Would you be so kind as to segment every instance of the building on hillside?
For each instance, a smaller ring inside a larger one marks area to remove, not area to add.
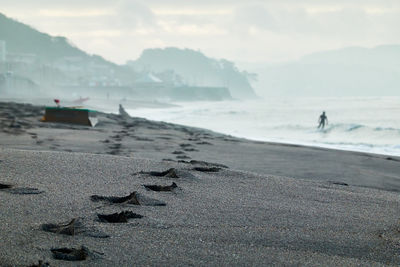
[[[144,85],[148,86],[155,85],[159,85],[163,83],[163,81],[159,78],[153,74],[151,73],[146,73],[135,80],[135,84],[140,85]]]
[[[6,73],[0,74],[0,94],[10,96],[37,96],[40,90],[38,85],[33,81],[27,77],[19,75],[17,75],[10,71]]]
[[[82,57],[62,57],[55,61],[56,62],[52,65],[56,68],[62,71],[70,74],[71,73],[79,73],[83,72],[86,68],[85,63]]]
[[[24,64],[28,65],[32,65],[36,62],[37,58],[37,56],[36,54],[28,53],[7,53],[6,57],[6,61],[12,63]]]

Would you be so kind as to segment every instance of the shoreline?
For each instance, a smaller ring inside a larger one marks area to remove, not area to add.
[[[318,131],[312,118],[315,113],[319,114],[318,105],[309,108],[300,106],[298,113],[288,118],[290,112],[296,112],[291,108],[286,108],[283,104],[275,103],[273,99],[262,101],[242,101],[238,103],[200,103],[192,105],[183,102],[181,107],[159,112],[147,109],[127,111],[134,116],[139,116],[154,120],[206,128],[218,132],[251,140],[306,145],[345,150],[396,156],[400,156],[400,150],[398,146],[400,124],[394,119],[398,109],[391,105],[387,108],[393,108],[394,113],[387,117],[384,112],[379,112],[376,106],[380,101],[378,100],[371,104],[374,108],[368,109],[365,104],[358,106],[357,112],[361,114],[367,114],[376,112],[376,116],[382,118],[382,123],[363,115],[354,117],[345,106],[345,102],[349,104],[356,101],[348,101],[346,97],[342,104],[335,107],[332,103],[328,103],[326,108],[332,114],[332,123],[326,126],[324,131]],[[306,102],[293,97],[292,101],[285,102],[294,105],[307,104]],[[210,122],[206,116],[214,117]]]
[[[251,140],[243,138],[239,138],[205,129],[132,117],[125,117],[115,114],[98,112],[99,123],[94,127],[57,123],[45,123],[39,121],[43,114],[45,107],[28,104],[6,103],[1,103],[0,112],[7,114],[0,122],[3,127],[0,137],[0,142],[7,148],[76,152],[85,152],[97,154],[108,154],[153,159],[160,161],[182,161],[199,160],[217,162],[241,170],[267,175],[275,175],[314,180],[336,181],[358,186],[375,188],[390,191],[400,192],[400,157],[362,152],[323,148],[319,147]],[[12,120],[16,121],[17,126],[9,127]],[[364,170],[365,175],[360,175],[360,170]],[[341,175],[337,176],[338,170]]]
[[[249,139],[242,137],[240,137],[232,136],[236,138],[241,138],[252,141],[258,142],[262,142],[270,144],[283,145],[293,146],[297,146],[313,148],[317,148],[331,150],[349,152],[355,152],[363,154],[367,154],[373,156],[373,155],[380,156],[384,156],[391,157],[400,158],[400,155],[393,153],[385,153],[373,152],[361,150],[345,148],[338,147],[334,145],[331,146],[327,144],[326,145],[322,144],[315,144],[298,142],[299,143],[288,141],[280,141],[267,140]]]
[[[365,153],[367,154],[384,156],[400,158],[400,152],[392,152],[394,153],[386,152],[372,151],[360,149],[348,147],[341,147],[336,144],[334,145],[319,143],[290,141],[265,139],[259,138],[253,138],[245,137],[229,133],[218,132],[207,128],[174,123],[175,122],[168,122],[160,120],[154,120],[143,117],[142,118],[151,121],[162,123],[169,123],[179,125],[185,127],[207,130],[214,133],[255,142],[260,142],[273,144],[277,144],[309,147],[312,148],[318,148],[341,151]],[[161,109],[179,107],[181,103],[167,103],[155,101],[148,101],[126,100],[123,104],[124,108],[132,110],[139,109]],[[39,106],[43,106],[47,104],[50,106],[54,104],[49,98],[34,98],[30,99],[8,98],[0,100],[0,103],[4,102],[5,103],[28,104]],[[115,107],[114,110],[110,110],[110,109],[99,111],[99,99],[92,99],[97,104],[86,107],[89,109],[93,109],[99,113],[118,115],[118,104],[120,103],[120,99],[110,99],[109,101],[113,103]],[[71,99],[63,103],[71,106],[75,103]],[[105,101],[103,98],[101,101]]]
[[[400,185],[400,158],[293,145],[259,142],[233,137],[203,129],[112,114],[99,113],[96,127],[57,123],[39,122],[45,107],[11,103],[0,103],[0,217],[0,265],[9,266],[72,266],[189,266],[229,266],[306,265],[343,266],[354,265],[367,266],[376,265],[397,266],[399,257],[400,226],[398,213]]]

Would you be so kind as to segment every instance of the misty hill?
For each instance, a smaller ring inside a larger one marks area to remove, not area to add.
[[[257,85],[257,89],[264,92],[264,95],[289,96],[351,96],[400,95],[400,45],[384,45],[373,48],[351,47],[337,50],[321,52],[308,55],[303,57],[299,60],[282,64],[272,64],[259,68],[252,69],[257,71],[259,75],[259,82]]]
[[[171,70],[178,74],[182,78],[184,83],[191,86],[228,87],[233,97],[238,98],[254,98],[256,96],[249,80],[253,75],[246,72],[240,72],[234,63],[223,59],[219,60],[207,57],[200,52],[189,49],[171,48],[161,49],[145,49],[137,61],[129,61],[128,64],[137,71],[148,71],[161,72]]]
[[[192,50],[166,49],[154,49],[144,51],[142,57],[136,62],[141,72],[135,72],[131,65],[118,65],[108,61],[97,55],[91,55],[74,46],[65,37],[55,36],[40,32],[30,26],[7,17],[0,13],[0,94],[19,97],[44,95],[48,94],[66,97],[75,97],[82,95],[93,97],[122,98],[132,97],[153,100],[159,98],[173,100],[216,100],[250,97],[256,97],[248,81],[250,74],[238,70],[233,63],[225,60],[214,60]],[[143,70],[149,67],[153,70],[159,70],[154,83],[140,81],[144,74],[152,74]]]
[[[117,87],[126,86],[132,83],[136,74],[128,67],[115,64],[97,55],[91,55],[74,46],[65,37],[55,36],[40,32],[30,26],[7,17],[0,13],[0,40],[5,42],[5,61],[0,63],[0,94],[27,96],[28,92],[32,96],[48,94],[64,95],[68,96],[75,95],[99,95],[104,96],[116,90]]]
[[[35,54],[42,62],[52,62],[63,57],[78,57],[104,64],[111,65],[116,65],[96,55],[90,55],[71,44],[67,39],[68,38],[58,36],[56,37],[40,32],[29,26],[7,17],[0,13],[0,40],[6,41],[6,48],[8,53],[18,53]]]

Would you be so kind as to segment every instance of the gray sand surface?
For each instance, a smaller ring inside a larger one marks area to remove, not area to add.
[[[0,259],[3,264],[17,265],[30,264],[42,258],[55,266],[75,266],[76,262],[72,263],[52,259],[50,249],[60,247],[79,247],[83,245],[102,254],[82,262],[82,265],[124,266],[141,265],[221,265],[309,264],[313,265],[386,264],[398,264],[400,255],[399,248],[400,237],[398,219],[399,201],[398,194],[377,190],[319,182],[258,175],[225,169],[215,173],[194,172],[191,164],[158,162],[114,156],[70,153],[22,151],[3,149],[1,153],[2,181],[18,186],[37,188],[45,192],[37,195],[16,195],[0,191],[1,200],[0,213],[2,220],[0,231],[1,245]],[[84,218],[86,223],[108,234],[109,238],[102,239],[77,235],[73,237],[40,231],[40,224],[67,222],[73,218]],[[167,202],[166,206],[114,205],[90,201],[90,195],[124,196],[135,190],[145,196]],[[96,214],[118,212],[122,210],[130,210],[146,217],[123,224],[106,224],[97,221]],[[174,180],[180,188],[174,192],[147,192],[142,185],[150,183],[167,184]],[[151,177],[139,171],[164,170],[172,167],[177,168],[180,178]]]
[[[122,118],[116,115],[99,114],[99,124],[96,128],[40,122],[42,107],[2,103],[0,107],[0,183],[13,186],[7,189],[0,189],[0,266],[28,266],[42,260],[53,266],[80,266],[191,265],[210,266],[247,265],[251,266],[280,265],[341,266],[399,265],[400,261],[399,195],[396,191],[400,191],[400,160],[395,157],[248,141],[219,134],[204,130],[134,118]],[[41,225],[67,223],[77,217],[88,232],[70,236],[42,231]],[[84,245],[90,252],[86,260],[73,262],[53,259],[50,248],[79,248]],[[131,219],[126,223],[106,223],[98,221],[97,214],[110,214],[127,210],[143,215],[142,219]],[[142,205],[116,204],[91,200],[91,195],[108,196],[126,196],[137,190],[137,198]],[[157,192],[146,190],[143,184],[171,185],[174,181],[178,187],[171,192]],[[154,171],[164,171],[174,167],[179,178],[159,177],[148,173]],[[215,172],[197,171],[194,167],[209,168]],[[202,160],[210,163],[191,162],[191,160]],[[226,168],[211,163],[225,164]],[[155,207],[153,203],[166,203]]]

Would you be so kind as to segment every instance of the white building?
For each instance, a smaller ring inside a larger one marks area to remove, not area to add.
[[[0,40],[0,62],[4,62],[6,59],[6,42],[4,40]]]
[[[141,84],[158,84],[162,83],[162,80],[158,78],[158,77],[151,73],[147,73],[143,75],[134,81],[136,82],[134,83]]]

